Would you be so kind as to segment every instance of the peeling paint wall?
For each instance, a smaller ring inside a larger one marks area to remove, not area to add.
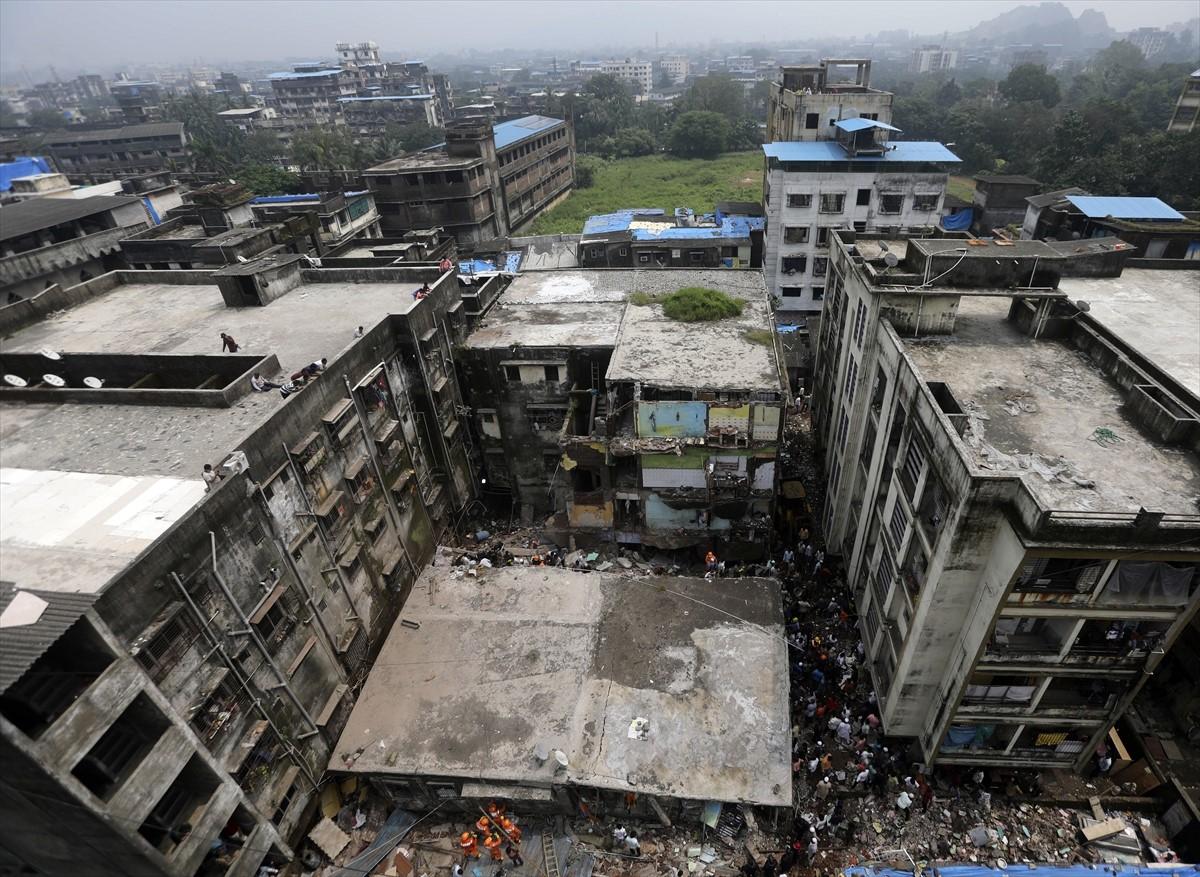
[[[640,401],[637,406],[637,433],[639,437],[656,436],[702,437],[706,434],[708,407],[704,402],[652,402]]]

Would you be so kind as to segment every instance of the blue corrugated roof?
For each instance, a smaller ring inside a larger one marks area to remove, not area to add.
[[[942,163],[962,161],[941,143],[930,141],[897,141],[888,144],[888,150],[881,155],[862,155],[850,159],[841,145],[834,141],[814,141],[810,142],[775,142],[762,145],[766,157],[788,162],[868,162],[872,161],[895,162],[935,162]]]
[[[17,178],[50,172],[49,166],[44,157],[32,156],[16,156],[12,162],[0,163],[0,191],[7,191],[11,189],[11,181]]]
[[[874,120],[859,118],[842,119],[835,122],[835,126],[845,131],[852,132],[872,128],[876,128],[895,132],[899,132],[902,130],[891,125]]]
[[[637,241],[668,240],[698,240],[749,237],[751,230],[762,230],[766,225],[763,217],[725,216],[717,225],[702,227],[678,227],[664,222],[657,228],[640,228],[631,230],[631,239]],[[662,219],[665,215],[664,211],[657,209],[635,210],[631,209],[608,214],[595,215],[586,220],[583,232],[583,236],[628,231],[633,222],[640,219]],[[705,214],[700,221],[717,222],[713,214]]]
[[[1114,218],[1128,220],[1181,221],[1187,218],[1156,197],[1117,197],[1068,195],[1067,200],[1089,218],[1102,218],[1110,216]]]
[[[542,132],[561,123],[563,120],[537,115],[533,115],[501,123],[494,126],[494,140],[496,149],[503,149]]]
[[[434,97],[432,94],[417,94],[415,95],[389,95],[358,97],[351,97],[339,98],[338,102],[390,101],[405,100],[428,100]]]
[[[320,77],[340,73],[341,68],[329,68],[315,71],[303,72],[281,72],[271,73],[267,78],[272,80],[295,79],[313,77]]]
[[[317,201],[321,196],[317,193],[306,193],[300,194],[261,196],[252,199],[251,204],[276,204],[291,203],[307,201]]]
[[[1099,874],[1105,877],[1186,877],[1195,877],[1200,872],[1195,865],[1185,864],[1129,865],[1105,864],[1101,866],[1083,864],[1062,866],[1048,864],[1020,865],[1012,864],[1006,870],[994,869],[986,865],[968,864],[940,865],[930,870],[942,877],[1016,877],[1023,874],[1032,877],[1095,877]],[[843,877],[913,877],[913,871],[880,867],[851,867],[842,871]]]

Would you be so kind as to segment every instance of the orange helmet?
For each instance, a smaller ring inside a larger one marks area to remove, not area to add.
[[[460,841],[463,844],[467,844],[471,842],[473,838],[472,834],[468,831],[464,831],[461,836]]]
[[[506,831],[511,831],[515,827],[515,823],[508,817],[504,817],[501,821],[502,828]]]
[[[488,816],[482,816],[476,821],[476,826],[479,831],[486,833],[490,826],[490,822]]]

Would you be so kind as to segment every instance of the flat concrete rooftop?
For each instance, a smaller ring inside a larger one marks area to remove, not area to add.
[[[1126,267],[1119,277],[1107,278],[1063,277],[1058,286],[1072,300],[1086,300],[1091,307],[1089,316],[1104,325],[1194,393],[1200,395],[1200,263],[1195,270],[1158,270]]]
[[[1119,389],[1081,352],[1056,339],[1030,339],[1006,320],[1010,302],[1004,298],[961,298],[953,335],[902,339],[906,351],[925,379],[945,382],[961,406],[971,414],[971,428],[963,442],[976,466],[1000,474],[1018,474],[1043,507],[1053,510],[1135,512],[1141,507],[1182,514],[1196,514],[1200,487],[1200,461],[1194,453],[1152,440],[1127,416]],[[1095,441],[1099,429],[1109,430],[1120,439],[1112,444]]]
[[[427,169],[464,168],[482,162],[481,158],[473,156],[450,156],[443,149],[417,152],[391,159],[371,167],[363,172],[368,175],[375,174],[402,173]]]
[[[791,802],[789,691],[780,592],[774,580],[634,577],[550,568],[512,567],[480,570],[480,578],[466,577],[440,560],[419,578],[401,616],[421,626],[415,630],[396,624],[383,647],[331,759],[330,770],[361,774],[468,778],[474,781],[548,786],[565,784],[684,798],[788,806]],[[539,765],[533,754],[539,745],[565,752],[570,768],[556,775],[553,762]],[[647,739],[630,738],[630,723],[637,718],[649,719]],[[361,753],[348,767],[345,758]]]
[[[417,283],[305,283],[264,307],[227,308],[216,285],[129,283],[0,340],[3,353],[33,352],[45,347],[64,352],[119,353],[221,353],[221,331],[230,334],[240,345],[239,354],[276,354],[285,375],[321,357],[333,358],[352,343],[356,326],[373,327],[388,314],[402,314],[419,305],[410,295]],[[28,469],[81,470],[118,475],[196,477],[205,462],[218,463],[285,401],[276,390],[264,393],[248,393],[228,408],[90,404],[34,404],[5,402],[0,410],[0,466]]]
[[[469,348],[535,347],[615,347],[606,379],[639,381],[656,386],[782,391],[774,345],[747,337],[749,332],[771,333],[772,324],[761,272],[726,269],[576,269],[523,272],[511,283],[466,342]],[[627,302],[634,291],[657,297],[690,286],[711,287],[747,301],[740,317],[708,323],[683,323],[665,318],[659,304],[636,306]]]

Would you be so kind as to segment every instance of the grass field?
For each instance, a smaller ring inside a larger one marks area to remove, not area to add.
[[[951,175],[948,179],[947,192],[967,202],[971,202],[973,198],[976,182],[972,177]]]
[[[760,201],[762,192],[762,155],[760,150],[725,154],[714,160],[682,159],[659,155],[605,161],[597,165],[594,186],[574,191],[564,202],[535,220],[530,234],[579,234],[588,216],[629,208],[662,208],[669,212],[676,207],[690,207],[698,213],[712,211],[717,200],[733,200]]]

